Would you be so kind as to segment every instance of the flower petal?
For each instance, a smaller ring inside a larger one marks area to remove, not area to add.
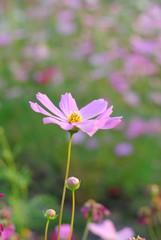
[[[122,230],[118,231],[118,234],[119,240],[128,240],[129,238],[134,236],[134,231],[131,229],[133,228],[127,227],[123,228]]]
[[[90,223],[89,226],[89,230],[93,233],[98,236],[102,239],[105,240],[118,239],[118,237],[114,224],[113,225],[112,221],[108,220],[105,220],[101,223]]]
[[[72,125],[67,122],[63,122],[56,119],[52,117],[45,117],[47,118],[43,118],[43,123],[46,124],[53,123],[59,125],[62,129],[66,130],[70,130],[74,127]]]
[[[72,124],[75,126],[82,130],[82,131],[87,133],[90,137],[94,135],[93,134],[98,130],[98,121],[96,120],[88,120],[86,121],[74,123]]]
[[[77,112],[79,111],[75,100],[70,93],[66,93],[63,95],[61,95],[61,99],[59,105],[61,109],[66,116],[67,116],[71,113],[73,112]]]
[[[29,102],[30,103],[30,107],[31,107],[33,111],[43,114],[47,116],[52,116],[50,113],[45,110],[39,105],[37,103]]]
[[[37,95],[36,93],[36,98],[49,110],[56,115],[63,119],[66,119],[65,115],[57,108],[45,94],[39,93]]]
[[[101,129],[111,129],[118,125],[121,121],[122,117],[112,117],[114,118],[109,118],[102,127],[99,128]]]
[[[105,111],[106,107],[107,109],[107,103],[108,105],[107,101],[106,101],[103,99],[97,99],[99,100],[95,100],[91,102],[82,108],[80,109],[80,113],[82,116],[83,120],[87,120],[100,114]]]
[[[112,112],[113,106],[112,106],[107,109],[101,114],[96,118],[99,122],[99,129],[100,129],[105,125],[106,121],[110,119],[110,117],[109,117],[113,111]]]

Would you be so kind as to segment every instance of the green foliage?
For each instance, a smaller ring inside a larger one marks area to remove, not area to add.
[[[161,117],[160,102],[154,101],[151,96],[160,93],[161,88],[160,73],[160,65],[155,55],[145,55],[146,59],[153,63],[157,69],[155,73],[148,74],[149,67],[145,64],[146,68],[145,74],[140,74],[141,63],[132,73],[128,74],[125,70],[128,57],[136,53],[133,49],[131,39],[136,36],[145,40],[157,41],[161,31],[157,30],[149,36],[139,30],[136,25],[142,13],[147,12],[151,5],[149,1],[143,1],[145,5],[139,0],[135,1],[99,1],[98,7],[90,8],[87,3],[80,9],[73,10],[63,4],[55,4],[63,1],[53,1],[52,6],[47,1],[5,1],[8,3],[1,14],[0,19],[3,27],[2,31],[11,37],[11,43],[1,46],[0,71],[0,118],[1,122],[0,137],[0,179],[2,183],[2,190],[10,196],[19,201],[22,197],[25,201],[30,196],[49,193],[60,199],[66,162],[68,134],[57,126],[53,125],[43,125],[42,116],[35,113],[29,108],[29,101],[35,101],[35,96],[38,91],[44,93],[58,106],[61,94],[70,91],[77,101],[79,108],[96,98],[106,98],[114,108],[112,116],[123,116],[122,124],[116,129],[99,132],[91,139],[87,136],[83,136],[83,141],[72,146],[71,174],[77,176],[81,181],[81,189],[77,194],[77,201],[80,205],[89,198],[105,199],[108,190],[114,186],[120,187],[125,195],[134,197],[136,193],[149,183],[161,183],[160,172],[161,168],[160,153],[161,142],[160,137],[160,121]],[[132,120],[141,119],[146,123],[157,118],[158,123],[155,129],[130,138],[127,133]],[[73,21],[76,26],[75,32],[68,34],[63,34],[58,31],[58,22],[59,14],[65,11],[72,12]],[[117,144],[128,141],[133,147],[131,155],[118,156],[115,151]],[[52,67],[56,70],[56,74],[39,82],[37,78],[39,73],[43,73]],[[110,78],[113,73],[120,73],[119,77],[128,88],[118,90],[122,82],[114,84]],[[31,212],[37,220],[32,222],[34,229],[38,229],[40,215],[36,210]],[[80,48],[84,42],[91,44],[92,50],[83,54],[84,48]],[[139,99],[137,103],[133,104],[127,100],[129,96]],[[102,63],[96,63],[101,55],[106,56]],[[35,206],[37,200],[31,199],[31,205]],[[15,201],[11,201],[14,210],[16,205]],[[6,142],[2,128],[4,129],[8,143]],[[20,207],[24,209],[23,203],[20,202]]]

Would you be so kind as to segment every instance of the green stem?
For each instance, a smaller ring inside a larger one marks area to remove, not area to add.
[[[91,221],[91,218],[88,218],[86,224],[85,229],[83,235],[82,240],[86,240],[88,235],[89,229],[88,230],[88,225]]]
[[[61,239],[60,238],[60,229],[62,221],[62,217],[63,213],[64,204],[66,192],[66,181],[68,177],[70,164],[71,151],[72,141],[72,134],[70,134],[70,136],[68,148],[68,154],[67,163],[65,177],[63,189],[63,191],[61,203],[59,218],[58,231],[58,236],[57,240]]]
[[[155,232],[151,223],[150,223],[148,224],[147,224],[150,236],[152,240],[156,240],[157,239],[156,236]]]
[[[46,223],[45,232],[44,240],[47,240],[48,229],[50,220],[48,219]]]
[[[70,234],[68,240],[71,240],[72,235],[73,231],[74,220],[75,210],[75,190],[73,190],[72,193],[72,210],[71,221],[70,230]]]

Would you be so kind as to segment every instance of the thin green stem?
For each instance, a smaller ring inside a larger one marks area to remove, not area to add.
[[[73,231],[74,220],[75,210],[75,190],[73,190],[72,193],[72,210],[71,221],[70,230],[70,234],[68,240],[71,240],[72,235]]]
[[[88,225],[91,221],[91,218],[88,218],[86,224],[85,229],[83,233],[82,240],[86,240],[88,235],[89,229],[88,230]]]
[[[147,224],[150,236],[152,240],[156,240],[157,239],[156,236],[155,232],[151,223],[150,223],[148,224]]]
[[[66,192],[66,181],[68,177],[70,165],[71,152],[72,140],[72,134],[70,134],[70,137],[68,147],[68,154],[67,163],[65,177],[63,189],[61,204],[59,217],[58,232],[58,236],[57,240],[61,239],[60,238],[60,229],[62,221],[62,217],[63,213],[64,204]]]
[[[48,219],[46,223],[45,232],[44,240],[47,240],[48,230],[50,220]]]

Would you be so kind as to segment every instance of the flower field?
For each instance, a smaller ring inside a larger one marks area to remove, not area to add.
[[[84,203],[91,199],[101,203],[111,212],[109,219],[98,225],[94,222],[90,223],[88,239],[119,240],[127,240],[131,237],[141,240],[138,235],[151,240],[160,240],[159,224],[161,217],[161,198],[160,194],[161,178],[161,50],[161,5],[159,1],[95,0],[25,0],[19,1],[1,0],[0,5],[0,124],[0,180],[1,184],[0,195],[0,233],[6,231],[4,239],[19,240],[45,240],[44,231],[46,222],[43,213],[46,209],[54,208],[59,216],[49,224],[48,239],[61,240],[59,226],[56,233],[53,228],[60,223],[59,211],[63,188],[67,157],[69,158],[69,135],[72,131],[71,163],[68,176],[76,176],[80,181],[80,187],[76,192],[76,210],[73,235],[64,239],[81,239],[82,231],[86,225],[80,210]],[[66,195],[63,220],[65,224],[70,223],[70,194],[67,190]],[[119,235],[126,225],[128,229],[128,234]],[[112,236],[106,236],[105,225]],[[95,204],[90,206],[91,211],[95,211]],[[147,230],[148,225],[152,226],[152,231]],[[155,217],[151,215],[158,209]]]

